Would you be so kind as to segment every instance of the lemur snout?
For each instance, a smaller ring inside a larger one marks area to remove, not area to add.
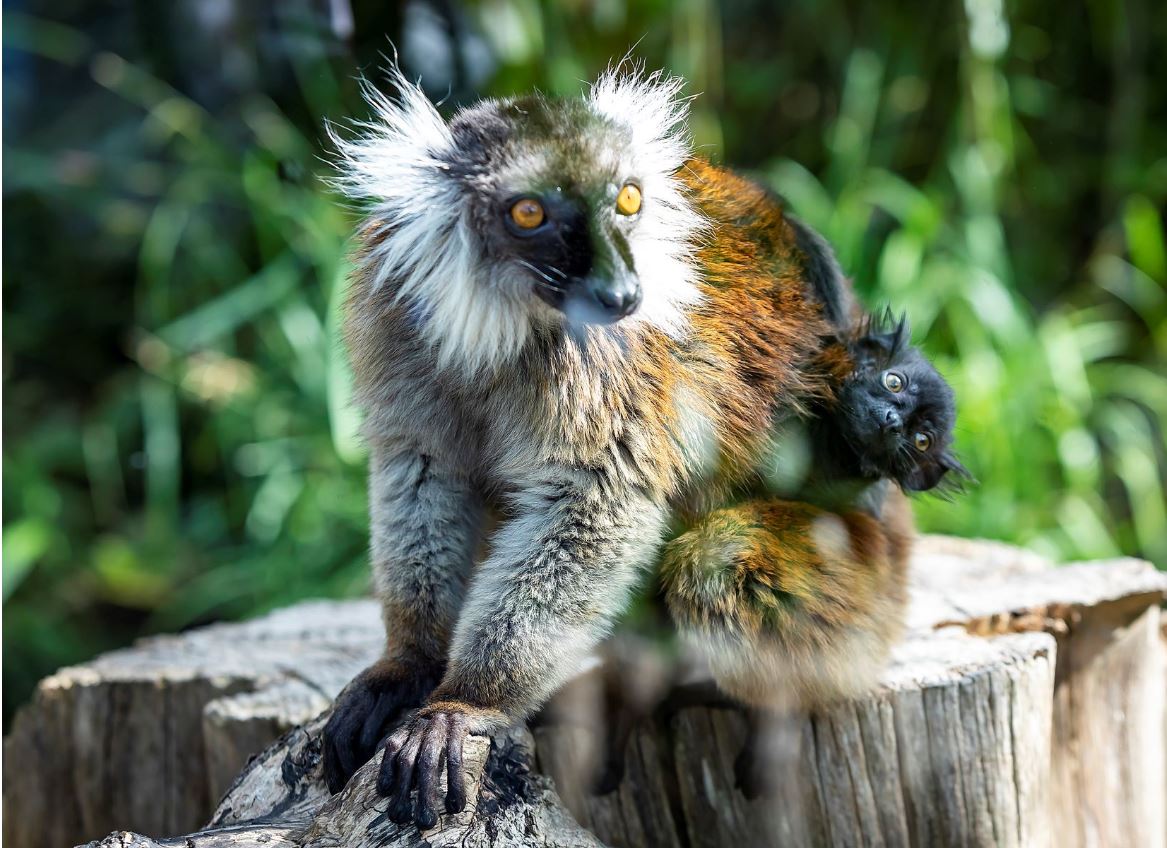
[[[894,409],[888,408],[885,413],[881,427],[885,432],[896,433],[902,433],[903,429],[903,421],[898,411]]]
[[[612,281],[603,281],[588,287],[591,294],[604,312],[614,321],[626,317],[636,311],[642,299],[642,291],[638,280],[632,276]]]

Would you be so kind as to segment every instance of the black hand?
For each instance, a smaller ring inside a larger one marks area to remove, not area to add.
[[[461,710],[447,707],[423,712],[393,733],[387,741],[377,784],[377,793],[393,799],[388,808],[389,818],[400,825],[415,821],[421,830],[431,829],[437,823],[439,800],[439,778],[444,763],[447,773],[447,792],[444,801],[445,812],[460,813],[466,806],[466,793],[462,771],[462,749],[466,734],[466,716]],[[418,790],[416,811],[410,795],[414,786]]]
[[[368,669],[352,681],[338,697],[332,714],[323,731],[323,760],[324,776],[330,792],[337,792],[344,787],[355,771],[372,757],[388,729],[405,713],[421,704],[436,685],[441,670],[416,670],[382,660]]]

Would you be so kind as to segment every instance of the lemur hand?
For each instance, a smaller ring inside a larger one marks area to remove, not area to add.
[[[356,770],[372,757],[388,729],[403,715],[423,703],[438,683],[442,672],[440,668],[410,667],[391,660],[380,660],[356,677],[338,696],[333,712],[323,731],[323,763],[324,775],[330,792],[335,793],[343,788]]]
[[[434,827],[437,822],[440,771],[444,764],[447,774],[447,786],[444,806],[447,813],[459,813],[465,808],[467,800],[462,767],[463,743],[468,732],[487,732],[507,723],[505,717],[495,711],[485,710],[458,701],[444,700],[427,704],[411,719],[391,734],[386,744],[377,783],[377,793],[392,799],[388,809],[389,818],[400,825],[414,820],[422,831]],[[416,811],[410,801],[413,787],[418,789]]]

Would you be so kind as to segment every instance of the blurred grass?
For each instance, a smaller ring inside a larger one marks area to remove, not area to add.
[[[374,74],[391,34],[406,66],[451,108],[476,96],[539,88],[567,95],[636,42],[636,55],[688,77],[695,93],[694,134],[704,153],[754,172],[832,241],[867,301],[909,311],[915,336],[954,384],[960,401],[958,448],[981,484],[953,502],[917,500],[924,529],[1013,540],[1064,559],[1135,553],[1166,567],[1167,249],[1161,212],[1167,195],[1167,112],[1161,19],[1148,2],[1094,2],[1085,16],[1030,1],[970,0],[913,10],[890,4],[663,2],[487,0],[456,5],[297,2],[261,14],[231,3],[226,25],[194,2],[120,8],[41,2],[5,5],[5,359],[3,584],[5,717],[44,673],[147,633],[247,615],[313,595],[354,595],[366,587],[364,470],[336,327],[351,216],[323,187],[322,121],[360,115],[354,72]],[[338,7],[351,10],[356,34],[350,37]]]

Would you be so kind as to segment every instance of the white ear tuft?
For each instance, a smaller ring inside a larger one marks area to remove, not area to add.
[[[405,305],[416,319],[421,335],[433,347],[438,367],[461,369],[470,374],[512,358],[525,342],[528,330],[526,311],[484,279],[478,260],[478,247],[470,231],[464,187],[449,168],[457,153],[451,130],[421,89],[404,78],[399,69],[391,66],[388,76],[399,94],[392,100],[366,81],[362,83],[363,94],[375,111],[372,120],[355,123],[356,135],[344,140],[331,126],[327,129],[339,155],[338,176],[332,184],[347,196],[361,202],[368,215],[368,250],[364,255],[375,289],[389,284],[396,300]]]
[[[392,100],[364,78],[360,83],[363,96],[373,109],[373,120],[352,123],[357,132],[352,139],[342,138],[331,123],[326,126],[327,133],[339,155],[337,165],[338,175],[331,183],[351,199],[369,202],[374,214],[395,219],[417,207],[417,203],[445,182],[440,172],[446,168],[444,156],[453,146],[453,138],[446,123],[420,88],[407,80],[395,65],[388,69],[389,80],[400,94]]]
[[[645,200],[645,212],[630,242],[645,294],[641,307],[628,321],[645,322],[676,338],[687,333],[689,308],[701,299],[695,264],[696,243],[708,224],[691,203],[676,174],[692,153],[687,125],[690,97],[681,97],[684,81],[661,71],[646,73],[642,64],[626,60],[608,68],[592,86],[588,98],[593,111],[626,130],[629,142],[624,154],[631,172],[639,176]]]
[[[646,72],[643,63],[625,60],[608,68],[591,87],[588,98],[595,112],[626,127],[632,134],[632,146],[664,165],[678,168],[691,153],[691,143],[686,124],[691,97],[680,97],[685,84],[683,79],[660,71]]]

